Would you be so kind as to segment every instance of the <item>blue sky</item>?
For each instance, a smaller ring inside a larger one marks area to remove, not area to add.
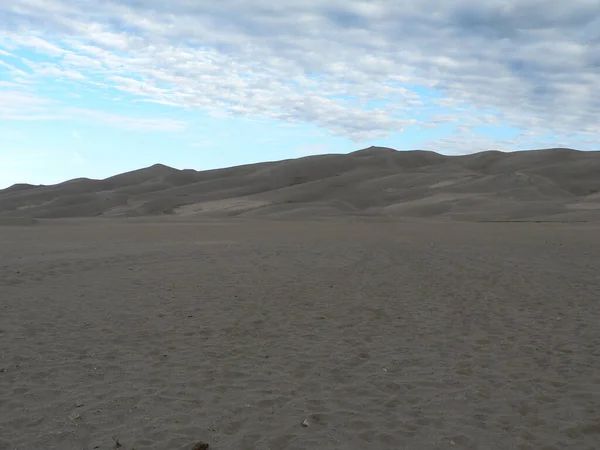
[[[388,1],[328,0],[280,0],[162,1],[106,0],[91,2],[68,0],[14,0],[0,4],[0,188],[19,182],[50,184],[77,177],[101,178],[160,162],[179,168],[205,169],[326,153],[343,153],[374,145],[405,149],[427,149],[453,155],[493,149],[512,150],[562,146],[587,150],[600,150],[600,51],[600,0],[559,1],[555,0],[492,0],[488,2],[429,0]]]

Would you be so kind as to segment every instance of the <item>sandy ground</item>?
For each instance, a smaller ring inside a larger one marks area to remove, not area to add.
[[[30,227],[0,228],[0,449],[111,449],[117,439],[124,449],[190,449],[196,441],[205,441],[214,449],[600,449],[600,226],[557,224],[378,223],[239,221],[203,223],[87,220],[44,223]]]

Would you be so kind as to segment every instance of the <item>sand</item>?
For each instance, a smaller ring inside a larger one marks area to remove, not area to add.
[[[600,445],[600,227],[590,224],[401,222],[379,220],[293,221],[237,220],[202,222],[191,220],[88,220],[41,221],[34,227],[1,227],[0,237],[0,450],[61,449],[113,449],[118,439],[122,449],[189,449],[200,440],[210,444],[210,449],[599,449]]]
[[[0,217],[0,226],[7,226],[11,227],[14,226],[28,226],[37,224],[37,220],[33,218],[29,217]]]
[[[458,156],[450,156],[424,151],[398,151],[388,148],[371,147],[347,154],[319,155],[205,171],[180,170],[158,164],[102,180],[79,178],[51,186],[15,185],[0,192],[0,218],[35,218],[189,216],[199,219],[224,218],[313,219],[354,216],[448,220],[452,221],[527,220],[584,221],[600,223],[599,193],[600,189],[600,152],[565,149],[551,149],[511,152],[487,152]]]

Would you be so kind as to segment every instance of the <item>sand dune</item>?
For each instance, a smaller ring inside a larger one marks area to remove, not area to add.
[[[77,179],[51,186],[15,185],[0,192],[0,217],[57,218],[104,216],[108,217],[161,215],[265,217],[322,217],[346,215],[394,216],[412,218],[435,217],[439,219],[500,220],[566,217],[576,211],[578,220],[597,220],[597,210],[588,199],[600,191],[600,152],[585,152],[568,149],[550,149],[505,153],[493,151],[461,156],[446,156],[426,151],[398,151],[388,148],[371,147],[348,154],[340,155],[322,155],[206,171],[178,170],[160,164],[101,180]]]
[[[600,153],[560,149],[510,153],[491,152],[451,157],[423,151],[405,152],[373,147],[346,155],[325,155],[200,172],[157,165],[101,180],[80,178],[51,186],[14,185],[0,193],[0,450],[191,449],[199,441],[210,443],[210,449],[286,450],[315,449],[554,449],[595,450],[599,448],[600,327],[598,223],[544,223],[549,222],[600,222]]]

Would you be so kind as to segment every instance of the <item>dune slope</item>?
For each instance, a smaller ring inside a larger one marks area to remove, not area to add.
[[[380,147],[370,147],[348,154],[330,154],[205,171],[179,170],[159,164],[100,180],[81,178],[50,186],[15,185],[0,191],[0,217],[53,218],[102,216],[106,217],[164,215],[207,217],[237,216],[247,217],[293,218],[348,215],[476,220],[600,220],[600,152],[586,152],[561,148],[506,153],[495,151],[459,156],[447,156],[427,151],[401,151]]]

